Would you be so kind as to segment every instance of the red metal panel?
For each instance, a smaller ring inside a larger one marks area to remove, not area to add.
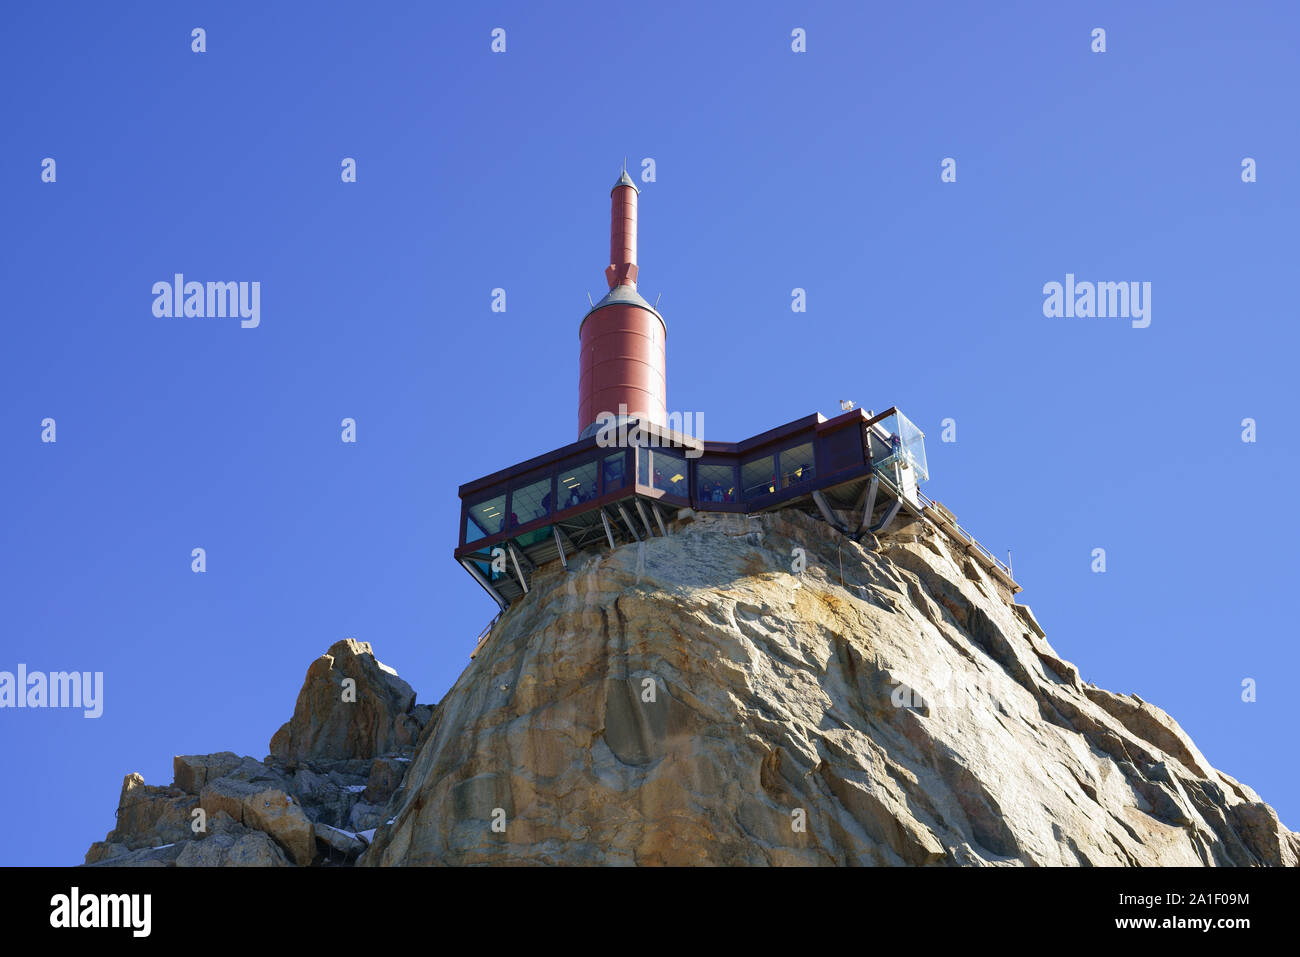
[[[614,267],[615,275],[609,284],[611,288],[619,283],[635,284],[635,275],[628,276],[627,266],[637,264],[637,194],[635,189],[629,186],[618,186],[613,191],[611,206],[611,234],[610,265]]]
[[[601,413],[618,413],[620,404],[626,405],[628,412],[662,424],[666,419],[666,392],[664,326],[655,314],[639,306],[618,304],[604,307],[590,316],[583,325],[580,340],[579,431],[597,420]]]

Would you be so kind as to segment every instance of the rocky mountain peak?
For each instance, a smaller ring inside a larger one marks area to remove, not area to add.
[[[789,510],[753,516],[686,513],[667,536],[582,555],[536,576],[531,592],[507,610],[477,656],[442,702],[413,765],[392,824],[380,828],[362,862],[371,866],[445,863],[1037,865],[1296,864],[1300,842],[1252,790],[1211,767],[1170,716],[1144,700],[1095,688],[1054,651],[1034,616],[934,526],[916,520],[861,544],[807,515]]]
[[[414,692],[362,642],[340,641],[310,666],[291,719],[275,734],[265,761],[225,753],[176,757],[173,784],[152,787],[130,774],[123,785],[116,828],[87,854],[87,863],[162,865],[448,864],[1297,865],[1300,841],[1252,789],[1213,768],[1171,716],[1140,697],[1096,688],[1053,649],[1036,617],[940,530],[924,521],[904,522],[860,542],[801,512],[748,515],[683,512],[665,535],[610,550],[591,549],[537,571],[530,591],[501,616],[462,675],[436,708],[415,704]],[[193,831],[194,810],[204,812],[206,830]]]

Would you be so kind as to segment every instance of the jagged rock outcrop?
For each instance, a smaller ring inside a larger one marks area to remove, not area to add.
[[[173,760],[174,782],[167,786],[148,786],[139,774],[128,774],[123,783],[115,828],[86,852],[85,864],[95,866],[265,866],[350,865],[362,854],[374,829],[387,818],[385,805],[399,788],[414,753],[413,744],[433,712],[428,705],[416,705],[414,691],[391,669],[376,660],[369,644],[349,640],[337,643],[310,667],[293,716],[272,739],[271,755],[262,761],[228,752],[203,755],[177,755]]]
[[[223,813],[248,828],[265,833],[286,851],[295,864],[303,866],[311,863],[315,853],[315,836],[312,822],[297,802],[282,790],[226,777],[207,784],[200,793],[200,806],[210,817]]]
[[[190,835],[190,813],[198,803],[194,794],[175,786],[148,786],[141,775],[133,773],[125,776],[120,794],[116,825],[103,841],[91,848],[96,859],[110,853],[107,846],[94,850],[101,845],[119,845],[123,852],[159,847],[187,839]]]
[[[270,748],[272,757],[290,764],[319,759],[335,760],[370,757],[413,744],[423,724],[414,712],[416,693],[395,671],[376,660],[369,644],[348,639],[336,643],[310,666],[292,717],[272,738]]]
[[[538,571],[529,593],[504,614],[483,648],[439,706],[406,777],[360,863],[367,865],[482,864],[1296,865],[1300,840],[1250,788],[1213,769],[1169,715],[1139,698],[1095,689],[1052,649],[1036,620],[945,536],[924,521],[904,522],[865,546],[796,511],[753,516],[698,514],[665,536],[607,551],[590,551]],[[805,550],[807,570],[793,571],[797,549]]]

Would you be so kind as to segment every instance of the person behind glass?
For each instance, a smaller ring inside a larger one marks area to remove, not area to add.
[[[623,483],[623,471],[622,462],[617,461],[613,462],[606,462],[604,470],[604,478],[606,491],[611,491],[622,487]]]
[[[569,500],[567,504],[571,507],[581,503],[582,499],[580,492],[580,485],[574,485],[570,490]]]

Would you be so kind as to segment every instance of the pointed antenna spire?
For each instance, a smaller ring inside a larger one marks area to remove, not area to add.
[[[613,188],[614,189],[624,186],[630,187],[639,194],[639,189],[627,173],[626,168],[623,168],[620,175]]]

